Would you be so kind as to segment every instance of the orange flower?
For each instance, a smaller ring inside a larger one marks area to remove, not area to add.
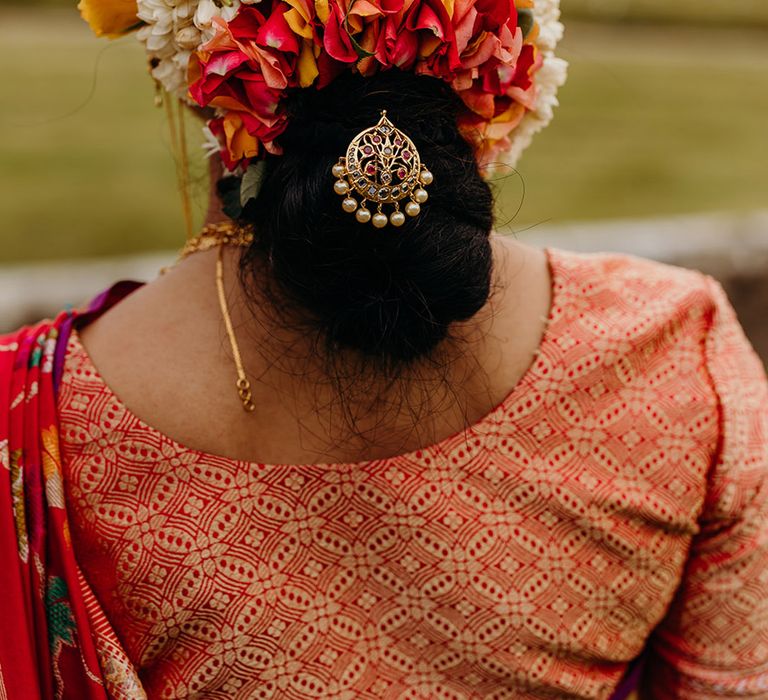
[[[43,450],[41,455],[45,484],[46,494],[49,506],[62,509],[65,507],[63,485],[63,481],[58,433],[56,426],[52,426],[42,431]]]
[[[137,17],[138,9],[136,0],[80,0],[78,7],[82,16],[97,36],[106,36],[113,38],[125,33],[141,22]]]

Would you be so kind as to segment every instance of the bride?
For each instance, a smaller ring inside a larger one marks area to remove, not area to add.
[[[183,156],[178,110],[190,109],[203,120],[212,151],[210,208],[202,231],[190,231],[177,263],[149,283],[118,282],[82,308],[0,337],[0,541],[3,630],[0,634],[0,700],[36,698],[614,698],[763,697],[768,686],[768,488],[768,379],[721,286],[709,275],[628,255],[535,248],[495,232],[489,173],[513,165],[534,134],[549,121],[565,66],[553,53],[561,31],[555,0],[283,0],[81,0],[82,14],[99,35],[133,33],[145,46]]]

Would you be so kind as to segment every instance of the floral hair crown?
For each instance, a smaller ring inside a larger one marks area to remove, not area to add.
[[[135,30],[148,53],[153,77],[165,90],[192,105],[213,109],[205,131],[230,172],[244,171],[252,160],[282,152],[279,137],[289,122],[283,104],[288,88],[322,88],[346,69],[368,76],[393,67],[436,77],[448,82],[466,107],[459,115],[460,132],[474,147],[481,172],[485,177],[501,166],[514,166],[535,133],[550,122],[558,88],[564,83],[567,63],[553,55],[563,30],[559,20],[559,0],[80,0],[79,9],[96,34],[115,37]]]

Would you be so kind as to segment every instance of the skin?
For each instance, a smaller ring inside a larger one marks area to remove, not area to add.
[[[238,248],[224,247],[224,276],[227,300],[246,372],[250,379],[257,411],[245,413],[235,390],[236,371],[216,294],[215,280],[216,250],[194,253],[157,278],[143,286],[79,332],[82,342],[100,375],[127,408],[146,423],[184,446],[225,457],[270,464],[309,464],[358,461],[389,457],[439,442],[481,419],[509,394],[532,363],[542,338],[551,302],[551,280],[544,250],[492,233],[496,289],[486,305],[472,320],[456,325],[454,333],[468,342],[449,359],[449,391],[426,390],[415,382],[402,382],[392,390],[393,400],[388,410],[376,411],[358,401],[351,407],[363,438],[350,434],[333,391],[303,354],[307,343],[284,329],[271,328],[253,305],[248,306],[237,278]],[[207,223],[225,220],[217,196],[211,192]],[[288,346],[297,359],[288,367],[276,361]],[[417,421],[402,396],[421,408]],[[437,380],[441,370],[427,369],[425,377]],[[276,335],[287,346],[274,345]]]

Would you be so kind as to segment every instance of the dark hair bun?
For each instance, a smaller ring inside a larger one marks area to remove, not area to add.
[[[392,69],[368,78],[345,72],[323,89],[297,89],[286,102],[290,115],[289,127],[279,138],[284,154],[267,157],[259,194],[246,205],[240,219],[254,228],[255,241],[240,263],[245,276],[263,268],[255,262],[267,262],[267,285],[276,286],[269,296],[300,312],[306,325],[324,339],[328,352],[343,346],[397,365],[429,355],[447,335],[451,323],[472,318],[485,304],[490,294],[492,259],[489,237],[493,223],[493,198],[489,186],[480,176],[473,150],[459,132],[456,119],[461,100],[443,80]],[[434,173],[434,183],[428,188],[429,198],[417,217],[409,217],[399,229],[389,225],[381,229],[357,222],[354,215],[343,211],[340,197],[334,193],[331,169],[356,134],[378,121],[383,108],[390,120],[413,140],[425,165]]]

